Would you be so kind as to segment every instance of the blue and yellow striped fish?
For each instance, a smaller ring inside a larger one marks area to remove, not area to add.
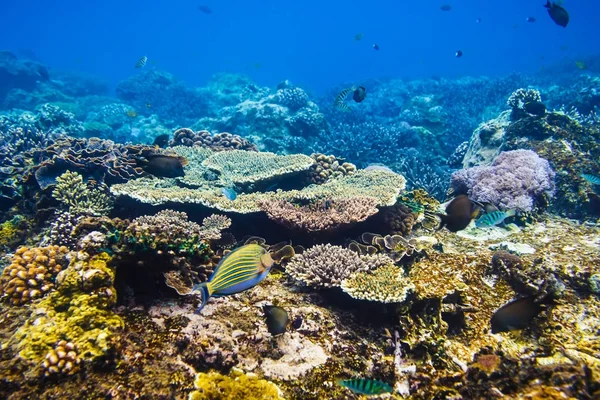
[[[255,286],[265,279],[271,268],[274,262],[271,256],[266,249],[257,244],[247,244],[236,249],[222,258],[208,281],[194,286],[191,294],[200,294],[202,303],[196,311],[197,314],[202,310],[211,296],[221,296],[235,294],[251,288]]]
[[[353,392],[368,396],[372,395],[376,395],[386,393],[390,393],[394,390],[391,386],[384,382],[376,380],[361,378],[362,379],[339,380],[336,382],[340,385],[349,389]]]

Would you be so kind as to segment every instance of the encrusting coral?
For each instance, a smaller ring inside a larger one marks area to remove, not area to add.
[[[339,287],[344,279],[349,277],[356,272],[374,270],[381,266],[387,265],[393,262],[390,258],[384,255],[360,255],[353,251],[342,247],[329,244],[316,245],[306,250],[301,254],[296,254],[290,259],[285,268],[287,273],[296,280],[306,285],[316,288],[320,288]]]
[[[273,383],[266,380],[260,379],[255,374],[246,374],[239,369],[233,368],[227,376],[214,371],[197,374],[194,384],[197,390],[190,393],[189,400],[284,400],[281,396],[279,388]]]
[[[55,279],[58,273],[65,268],[68,263],[66,256],[69,250],[65,247],[53,246],[32,248],[22,247],[18,248],[13,257],[11,264],[5,268],[0,279],[0,292],[3,298],[7,299],[12,305],[22,305],[41,298],[50,292],[55,286]]]
[[[108,353],[114,346],[114,336],[117,330],[123,327],[123,320],[110,309],[115,305],[117,297],[113,286],[115,274],[113,270],[108,264],[111,258],[104,253],[91,258],[86,253],[80,252],[75,255],[68,267],[60,272],[56,278],[56,290],[39,302],[29,319],[15,334],[13,339],[21,358],[32,362],[35,367],[41,367],[40,374],[73,373],[80,362],[91,362]]]
[[[319,200],[306,205],[298,205],[285,200],[275,200],[267,199],[259,201],[259,205],[270,219],[288,228],[308,232],[318,232],[337,231],[363,221],[378,212],[377,199],[372,197],[352,197],[348,198]]]
[[[344,279],[341,284],[341,289],[352,297],[357,299],[375,301],[383,303],[401,303],[405,301],[409,293],[414,289],[414,285],[405,277],[403,269],[392,264],[388,264],[373,271],[361,271],[353,274],[348,278]]]

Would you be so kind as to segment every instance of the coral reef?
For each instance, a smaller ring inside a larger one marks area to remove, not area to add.
[[[53,290],[55,286],[55,280],[59,272],[63,270],[68,263],[66,257],[68,250],[66,247],[53,246],[33,248],[21,247],[17,250],[12,258],[11,263],[4,269],[0,278],[0,291],[3,299],[7,300],[13,305],[22,305],[34,301],[43,297]]]
[[[539,91],[535,89],[528,89],[520,88],[513,92],[509,97],[507,101],[507,105],[511,108],[511,119],[516,120],[528,114],[525,110],[525,104],[532,102],[541,102],[541,96]]]
[[[501,153],[489,167],[474,167],[458,171],[452,174],[451,186],[456,194],[466,193],[473,200],[485,203],[490,203],[503,210],[515,210],[521,212],[527,212],[532,211],[536,208],[545,208],[554,193],[554,173],[547,160],[541,158],[535,152],[528,150],[515,150]]]
[[[95,216],[108,215],[113,207],[112,199],[102,191],[96,188],[91,189],[83,182],[83,178],[79,173],[68,171],[56,178],[56,185],[51,195],[60,202],[67,208],[70,213],[78,215],[86,215]]]
[[[189,400],[215,400],[219,399],[240,400],[275,400],[282,399],[280,390],[274,383],[259,379],[256,375],[246,374],[242,371],[237,369],[232,369],[229,375],[223,375],[217,372],[200,373],[195,377],[194,385],[197,390],[190,393]]]
[[[356,166],[347,162],[342,163],[339,159],[332,155],[328,156],[320,153],[314,153],[310,156],[317,162],[311,166],[308,172],[308,182],[310,183],[321,184],[326,182],[331,178],[353,174],[356,170]]]
[[[174,132],[171,144],[173,146],[196,146],[208,148],[214,151],[239,150],[254,151],[258,151],[255,145],[240,136],[224,132],[212,135],[208,131],[204,130],[195,132],[188,128],[180,128]]]
[[[389,264],[378,268],[373,271],[361,271],[353,274],[341,282],[341,289],[352,297],[357,299],[373,301],[384,303],[401,303],[405,301],[408,295],[415,287],[404,276],[404,271],[400,268],[392,264]]]

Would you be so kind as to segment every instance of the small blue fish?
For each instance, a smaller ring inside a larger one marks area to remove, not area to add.
[[[514,216],[516,214],[515,210],[509,210],[505,212],[503,211],[495,211],[489,212],[485,214],[481,217],[475,223],[477,227],[489,227],[497,225],[503,222],[506,218]]]
[[[222,187],[221,192],[228,200],[232,201],[236,199],[237,198],[237,194],[235,190],[232,188],[223,188]]]
[[[203,282],[193,287],[191,294],[199,294],[201,298],[201,304],[195,313],[199,313],[205,305],[211,296],[221,296],[235,294],[251,288],[255,286],[265,279],[274,263],[273,259],[266,249],[257,244],[247,244],[236,249],[222,258],[207,282]]]
[[[338,384],[349,389],[355,393],[366,395],[376,395],[386,393],[391,393],[393,389],[391,386],[384,382],[376,380],[361,378],[362,379],[340,380],[337,381]]]
[[[594,175],[582,173],[580,176],[590,183],[596,185],[600,185],[600,177]]]

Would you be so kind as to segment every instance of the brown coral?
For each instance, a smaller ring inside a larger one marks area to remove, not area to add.
[[[378,200],[372,197],[349,197],[351,198],[331,199],[313,202],[307,205],[299,206],[291,202],[284,200],[267,199],[259,201],[259,205],[270,219],[288,228],[309,232],[321,232],[334,231],[349,227],[370,217],[378,212],[377,206]]]
[[[16,251],[11,263],[4,271],[0,279],[0,293],[2,293],[2,297],[8,299],[12,305],[21,305],[42,297],[54,288],[54,280],[56,276],[68,263],[66,256],[68,249],[63,246],[51,246],[34,248],[21,247]]]
[[[68,342],[64,340],[60,340],[54,348],[49,351],[46,356],[44,361],[42,362],[42,366],[45,370],[44,375],[47,376],[63,374],[61,375],[71,375],[79,371],[81,360],[77,352],[77,346],[72,342]]]
[[[308,179],[309,183],[321,184],[326,182],[331,178],[341,176],[350,175],[356,172],[356,167],[353,163],[344,162],[332,155],[325,155],[321,153],[314,153],[310,156],[317,162],[310,169],[308,172]]]
[[[238,135],[225,132],[212,135],[209,131],[203,130],[196,132],[188,128],[181,128],[174,132],[174,136],[172,142],[173,146],[179,145],[186,146],[196,146],[209,148],[214,151],[223,151],[239,149],[239,150],[258,151],[258,149],[254,144]]]
[[[389,228],[392,233],[407,236],[412,230],[418,218],[418,214],[414,212],[411,208],[404,204],[399,203],[393,206],[382,209],[382,217],[385,223]]]

